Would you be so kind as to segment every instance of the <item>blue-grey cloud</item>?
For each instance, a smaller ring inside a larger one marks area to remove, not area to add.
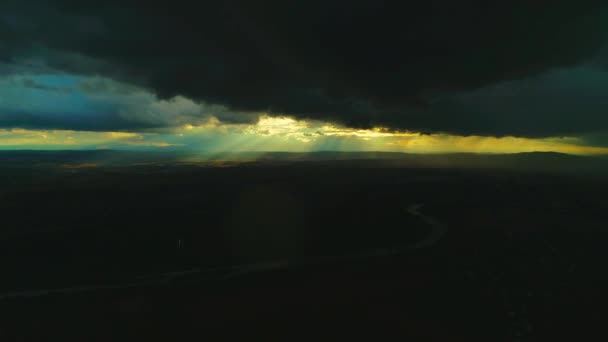
[[[196,125],[204,123],[213,117],[225,122],[239,123],[256,121],[257,117],[246,113],[235,113],[220,105],[211,105],[198,102],[179,96],[169,99],[160,99],[146,90],[100,77],[88,77],[60,74],[36,74],[32,75],[11,75],[0,77],[0,128],[57,129],[99,131],[134,131],[160,129],[185,125]]]

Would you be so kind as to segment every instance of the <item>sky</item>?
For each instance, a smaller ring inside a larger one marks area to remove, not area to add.
[[[0,5],[0,149],[83,149],[182,150],[216,153],[239,151],[384,151],[418,153],[466,152],[495,153],[550,151],[579,154],[607,154],[608,146],[608,6],[602,0],[552,1],[550,5],[520,0],[499,3],[477,0],[375,1],[369,0],[249,1],[197,2],[176,0],[171,2],[123,0],[87,1],[4,0]]]

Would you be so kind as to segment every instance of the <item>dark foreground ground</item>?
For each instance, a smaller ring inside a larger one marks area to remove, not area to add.
[[[273,341],[348,340],[352,339],[418,341],[510,341],[607,340],[605,325],[608,314],[608,250],[608,184],[604,179],[554,173],[478,168],[428,168],[366,160],[231,164],[109,166],[95,167],[81,163],[35,166],[6,161],[1,169],[0,288],[0,341],[77,341],[258,340]],[[416,204],[421,216],[411,214]],[[435,223],[446,229],[437,234]]]

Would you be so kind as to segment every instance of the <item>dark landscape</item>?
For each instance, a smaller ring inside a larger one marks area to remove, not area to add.
[[[0,297],[0,336],[6,341],[32,341],[55,335],[74,341],[143,340],[205,339],[224,340],[291,340],[373,338],[388,335],[415,341],[492,341],[584,339],[589,336],[607,336],[601,324],[606,316],[608,276],[603,268],[606,257],[608,181],[602,174],[603,159],[552,154],[442,156],[443,165],[436,164],[434,156],[340,154],[325,160],[324,155],[272,154],[253,162],[205,161],[185,163],[152,154],[137,164],[120,162],[120,152],[16,152],[0,152],[2,178],[0,247],[2,278]],[[552,165],[575,164],[595,177],[582,176],[567,168],[541,169],[534,165]]]
[[[608,341],[608,1],[366,0],[145,0],[0,0],[0,342],[278,341],[533,342]]]

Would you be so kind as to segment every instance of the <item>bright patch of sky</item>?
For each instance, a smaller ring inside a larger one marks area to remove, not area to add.
[[[234,112],[223,106],[197,102],[182,96],[161,100],[147,90],[103,78],[53,73],[0,75],[0,149],[166,149],[197,151],[204,153],[224,153],[246,151],[285,151],[298,152],[321,151],[385,151],[419,153],[461,152],[504,153],[539,151],[551,151],[584,154],[608,153],[608,148],[602,147],[586,146],[583,140],[573,137],[534,139],[507,137],[456,136],[443,134],[424,135],[416,132],[395,132],[380,128],[365,130],[350,129],[326,122],[298,120],[289,117],[271,116],[264,113],[250,113]]]

